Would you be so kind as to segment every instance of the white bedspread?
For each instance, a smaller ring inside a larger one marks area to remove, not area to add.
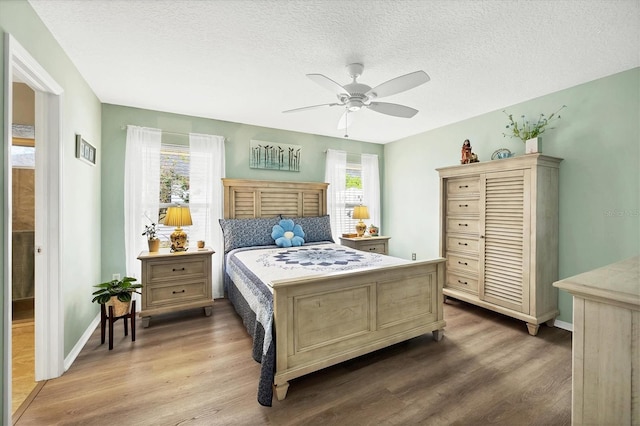
[[[273,248],[258,250],[252,250],[236,253],[235,257],[239,260],[271,289],[273,281],[278,280],[313,276],[342,271],[349,271],[410,263],[406,260],[379,254],[360,251],[337,244],[321,244],[287,248]]]

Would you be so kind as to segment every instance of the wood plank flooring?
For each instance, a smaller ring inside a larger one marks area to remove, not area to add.
[[[33,319],[24,319],[22,320],[13,320],[12,326],[12,413],[16,413],[23,402],[27,400],[32,391],[36,388],[37,383],[35,380],[35,327]]]
[[[24,425],[260,425],[570,425],[571,399],[571,332],[542,325],[537,337],[530,336],[522,322],[451,299],[445,304],[446,329],[443,340],[435,343],[428,334],[294,380],[284,401],[274,399],[273,407],[261,407],[256,400],[259,366],[251,357],[251,340],[229,302],[222,299],[215,302],[212,317],[205,317],[200,310],[152,318],[150,328],[137,327],[136,343],[124,337],[121,323],[116,326],[114,350],[108,351],[107,344],[101,345],[99,327],[73,365],[62,377],[47,382],[15,424]]]
[[[20,415],[23,403],[30,401],[30,396],[39,385],[35,380],[35,333],[34,310],[34,298],[26,298],[12,301],[12,412],[15,417]]]

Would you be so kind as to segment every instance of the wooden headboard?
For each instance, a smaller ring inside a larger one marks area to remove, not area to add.
[[[328,183],[310,182],[289,182],[223,178],[224,194],[224,219],[272,217],[280,214],[291,217],[299,217],[322,216],[327,214],[327,191]]]

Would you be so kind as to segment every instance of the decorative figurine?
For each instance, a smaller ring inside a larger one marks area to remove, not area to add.
[[[471,162],[472,156],[472,148],[469,140],[467,138],[463,143],[461,151],[462,156],[461,157],[461,164],[468,164]]]

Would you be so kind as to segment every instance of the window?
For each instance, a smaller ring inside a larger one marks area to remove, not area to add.
[[[378,164],[378,156],[374,154],[349,154],[343,151],[329,149],[326,153],[325,172],[325,180],[329,185],[327,192],[327,209],[331,217],[331,224],[333,236],[335,240],[344,233],[354,233],[356,223],[360,221],[352,218],[354,207],[361,204],[368,208],[370,218],[364,223],[380,225],[380,190]]]
[[[352,218],[354,207],[363,203],[362,168],[360,163],[350,162],[346,163],[346,183],[345,190],[339,195],[340,199],[337,211],[335,212],[338,230],[340,234],[345,233],[353,233],[355,230],[355,225],[359,220]]]
[[[35,168],[35,146],[29,146],[11,145],[11,161],[12,167],[17,168]]]
[[[163,225],[167,209],[169,206],[178,204],[183,205],[189,205],[189,194],[190,158],[189,147],[184,145],[163,144],[161,145],[160,158],[160,180],[159,203],[159,213],[158,236],[160,238],[162,247],[168,247],[170,244],[170,235],[174,231],[174,227]]]

